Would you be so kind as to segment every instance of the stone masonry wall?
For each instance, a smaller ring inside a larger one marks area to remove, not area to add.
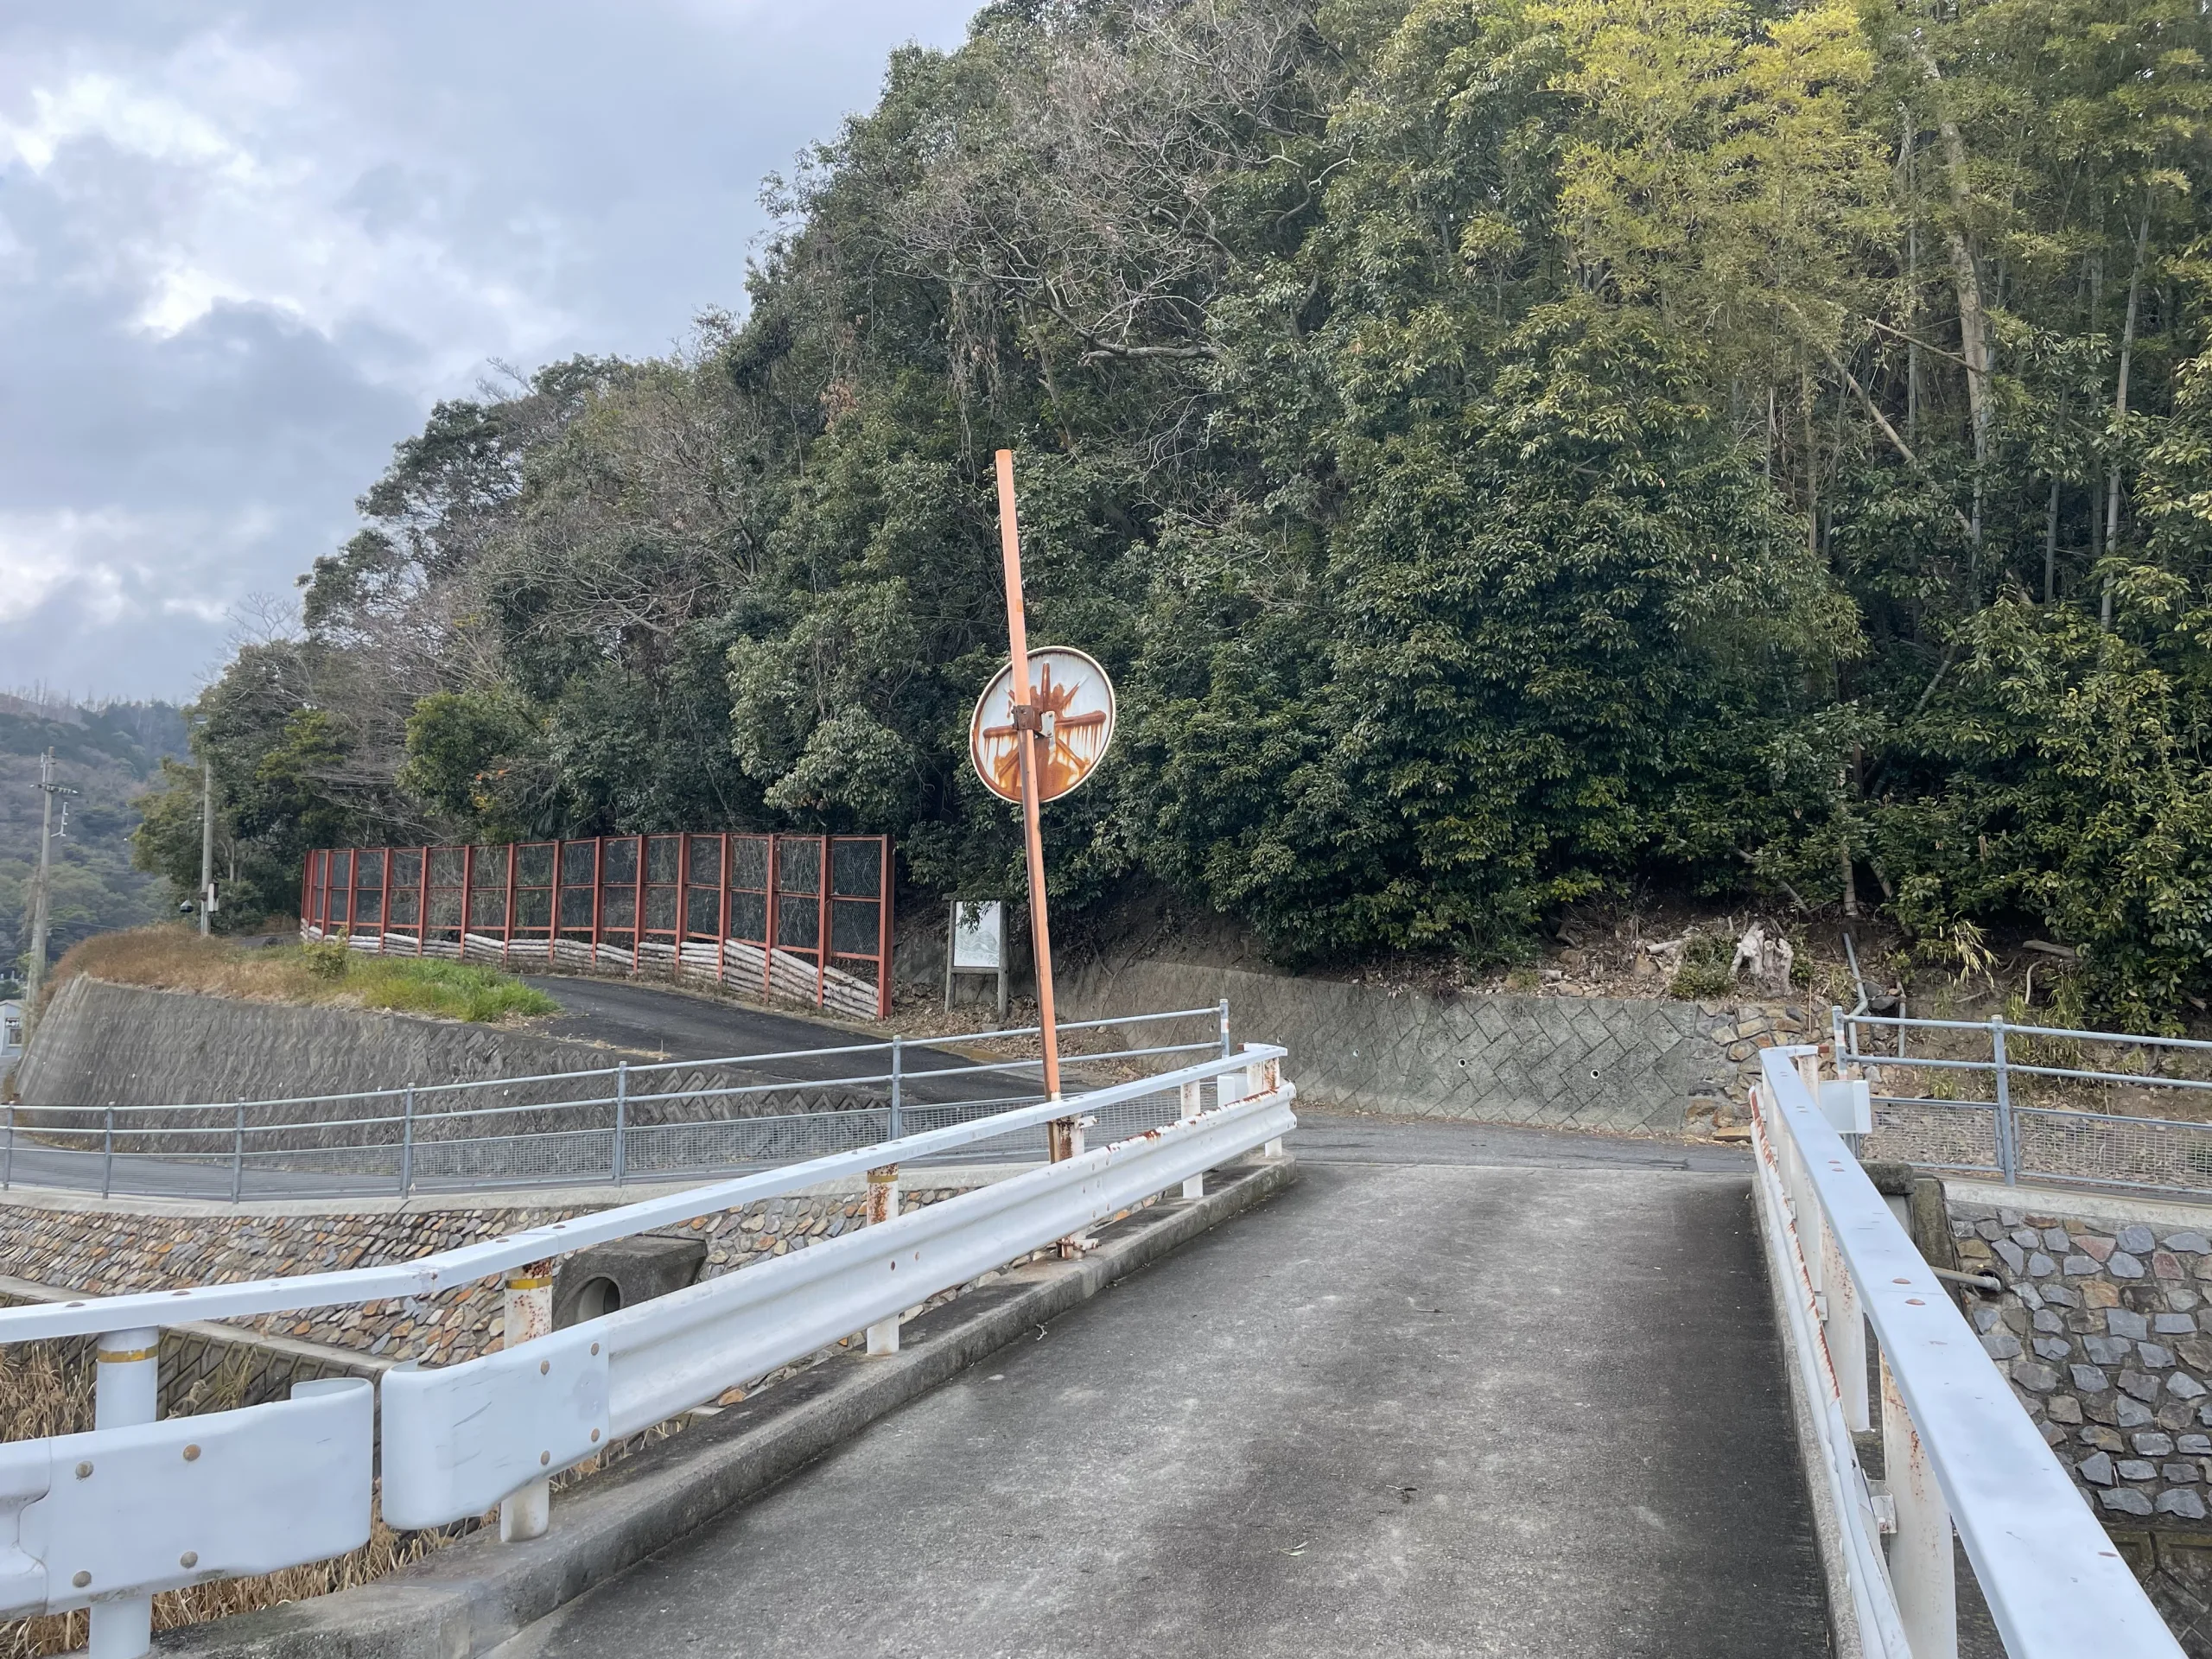
[[[1087,1019],[1210,1005],[1229,998],[1235,1039],[1286,1046],[1302,1100],[1346,1109],[1616,1133],[1673,1135],[1708,1133],[1717,1122],[1745,1122],[1745,1091],[1763,1047],[1816,1037],[1825,1027],[1825,1014],[1800,1006],[1695,1004],[1662,1000],[1465,994],[1449,998],[1320,980],[1150,959],[1090,964],[1076,972],[1063,994],[1063,1018]]]
[[[2016,1394],[2107,1523],[2165,1516],[2182,1525],[2204,1521],[2212,1486],[2212,1242],[2205,1232],[1952,1203],[1953,1226],[1964,1269],[1994,1274],[2006,1287],[1995,1297],[1970,1300],[1968,1312],[1986,1351],[2011,1376]]]

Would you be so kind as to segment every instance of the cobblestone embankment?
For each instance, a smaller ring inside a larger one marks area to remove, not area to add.
[[[1985,1348],[2008,1373],[2022,1402],[2104,1518],[2169,1516],[2188,1523],[2206,1519],[2212,1480],[2212,1239],[2203,1231],[1953,1204],[1953,1224],[1963,1267],[1998,1276],[2008,1288],[1969,1309]]]
[[[109,1294],[379,1265],[403,1261],[606,1208],[613,1202],[375,1212],[328,1209],[289,1213],[242,1213],[204,1206],[170,1205],[159,1214],[61,1200],[46,1205],[20,1197],[0,1209],[0,1274],[67,1290]],[[387,1363],[456,1363],[497,1347],[503,1330],[501,1284],[491,1278],[431,1297],[392,1300],[239,1322],[252,1332],[352,1351]],[[702,1277],[712,1277],[865,1224],[866,1197],[858,1182],[851,1189],[770,1199],[656,1232],[706,1240]],[[950,1185],[903,1190],[902,1209],[932,1203],[967,1188]]]

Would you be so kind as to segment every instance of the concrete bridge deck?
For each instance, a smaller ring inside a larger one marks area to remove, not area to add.
[[[1744,1178],[1675,1170],[1370,1161],[1306,1164],[1299,1185],[864,1433],[764,1498],[736,1509],[512,1640],[506,1659],[597,1659],[607,1653],[957,1655],[1219,1655],[1813,1656],[1827,1651],[1821,1575]]]

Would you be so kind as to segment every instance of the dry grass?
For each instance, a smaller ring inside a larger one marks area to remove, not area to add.
[[[424,1532],[395,1532],[373,1514],[370,1541],[345,1556],[254,1578],[218,1581],[158,1594],[154,1599],[154,1628],[158,1630],[315,1597],[366,1584],[423,1557],[474,1529],[476,1522]],[[89,1429],[93,1391],[92,1344],[83,1341],[24,1344],[0,1350],[0,1440],[13,1441]],[[90,1639],[86,1611],[0,1623],[0,1659],[31,1659],[81,1649]],[[213,1411],[236,1407],[242,1373],[226,1379],[220,1372],[195,1389],[186,1407]]]
[[[219,938],[202,938],[186,926],[167,924],[94,936],[69,950],[56,967],[51,988],[79,973],[114,983],[205,993],[257,1001],[386,1009],[481,1023],[499,1023],[557,1012],[557,1004],[514,977],[487,968],[429,958],[380,958],[353,954],[337,944],[249,948]]]

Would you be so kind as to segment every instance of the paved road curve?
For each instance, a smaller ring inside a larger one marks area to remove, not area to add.
[[[1743,1178],[1681,1171],[1370,1161],[1307,1164],[1298,1185],[868,1431],[766,1497],[738,1509],[513,1640],[502,1659],[601,1659],[608,1653],[936,1656],[1427,1655],[1780,1659],[1826,1653],[1819,1572]]]
[[[1459,1122],[1331,1115],[1302,1107],[1300,1156],[1306,1162],[1624,1167],[1749,1173],[1748,1154],[1732,1149]],[[681,1060],[823,1047],[865,1039],[829,1025],[640,983],[566,977],[537,977],[530,981],[563,1005],[543,1027],[552,1034],[585,1039]],[[931,1079],[928,1072],[969,1064],[962,1057],[916,1046],[906,1051],[908,1102],[921,1104],[1027,1094],[1034,1084],[1018,1075],[995,1071]],[[124,1187],[163,1197],[228,1199],[231,1171],[222,1160],[198,1166],[169,1159],[132,1156],[118,1162]],[[12,1179],[27,1185],[99,1190],[104,1163],[98,1151],[62,1150],[22,1138],[13,1149]],[[245,1196],[253,1198],[390,1193],[391,1178],[290,1171],[260,1166],[247,1170]],[[817,1081],[872,1069],[870,1058],[801,1055],[756,1067],[763,1079]]]

